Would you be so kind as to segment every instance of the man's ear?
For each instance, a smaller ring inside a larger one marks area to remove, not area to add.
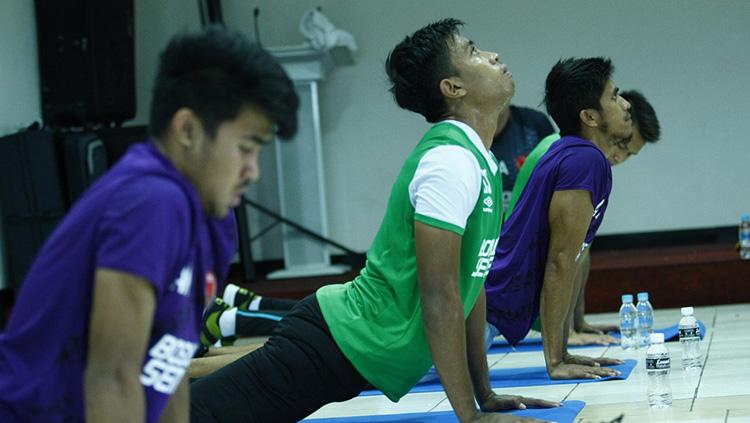
[[[173,116],[171,122],[171,128],[179,145],[180,145],[187,149],[191,148],[201,135],[203,130],[202,123],[193,110],[184,107],[177,110]]]
[[[455,77],[451,77],[449,78],[445,78],[440,81],[440,90],[443,96],[447,99],[458,99],[466,95],[467,93],[466,89],[465,89],[461,80]]]
[[[579,113],[579,117],[581,124],[588,127],[595,128],[599,126],[599,122],[601,117],[600,113],[596,109],[592,109],[582,109]]]

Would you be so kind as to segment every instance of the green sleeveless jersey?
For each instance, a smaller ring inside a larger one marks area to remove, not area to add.
[[[549,149],[552,144],[561,138],[559,133],[552,133],[541,140],[533,150],[529,153],[520,170],[513,188],[509,204],[503,220],[508,220],[517,202],[527,183],[530,176],[536,165],[541,158]]]
[[[316,292],[323,315],[338,346],[364,378],[396,402],[412,388],[433,364],[424,327],[417,277],[415,243],[415,220],[438,228],[455,232],[462,236],[460,256],[459,283],[465,318],[470,313],[481,290],[493,260],[502,219],[502,186],[499,173],[493,173],[487,157],[497,165],[493,155],[484,156],[460,128],[444,121],[429,130],[406,160],[393,187],[384,219],[368,253],[366,266],[354,280],[346,283],[324,286]],[[431,149],[446,145],[459,146],[468,150],[476,159],[482,174],[478,199],[463,228],[429,217],[417,214],[410,200],[409,187],[422,157]]]

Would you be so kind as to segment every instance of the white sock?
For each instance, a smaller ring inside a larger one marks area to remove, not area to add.
[[[223,298],[224,302],[232,306],[236,306],[236,304],[234,303],[236,295],[240,288],[239,286],[232,284],[228,284],[225,289],[223,294]]]
[[[234,307],[224,311],[220,316],[218,321],[220,330],[223,337],[228,337],[235,336],[236,332],[236,314],[238,308]]]
[[[262,299],[261,295],[256,295],[251,302],[248,307],[248,310],[253,311],[255,311],[259,310],[259,306]]]

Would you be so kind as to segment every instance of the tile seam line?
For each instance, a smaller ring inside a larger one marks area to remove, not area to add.
[[[706,351],[698,382],[695,389],[689,412],[693,412],[695,402],[697,398],[703,375],[708,361],[713,339],[715,332],[715,323],[717,318],[718,312],[718,307],[714,309],[714,314],[712,322],[712,326],[711,335],[709,339],[709,344]]]

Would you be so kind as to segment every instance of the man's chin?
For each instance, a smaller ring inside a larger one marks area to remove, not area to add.
[[[238,193],[233,196],[229,205],[229,207],[233,208],[239,206],[242,202],[243,195],[242,193]]]
[[[235,204],[233,202],[227,206],[221,207],[216,207],[209,210],[205,210],[206,214],[213,218],[222,219],[226,217],[229,213],[230,209],[235,207],[240,204]]]

